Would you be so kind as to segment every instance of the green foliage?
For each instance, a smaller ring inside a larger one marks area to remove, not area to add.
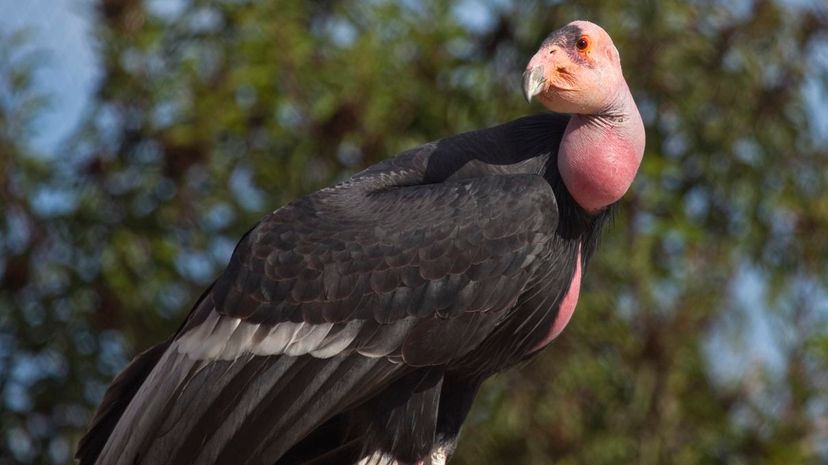
[[[614,38],[647,127],[647,151],[642,169],[589,269],[584,293],[571,326],[540,358],[487,383],[471,416],[454,464],[812,464],[828,458],[828,329],[828,244],[823,233],[828,227],[828,150],[813,133],[808,104],[807,82],[825,88],[828,64],[815,59],[828,47],[828,12],[823,6],[799,7],[760,0],[738,7],[722,1],[584,1],[575,6],[543,1],[222,1],[190,0],[176,15],[161,15],[139,0],[100,1],[96,34],[104,73],[93,111],[69,148],[52,159],[32,154],[26,140],[43,102],[30,85],[37,61],[16,57],[14,42],[0,39],[0,313],[0,463],[66,463],[103,389],[131,355],[163,339],[177,327],[192,303],[226,263],[235,241],[261,216],[293,198],[336,181],[393,153],[440,137],[505,121],[540,109],[525,106],[519,88],[521,69],[547,33],[580,16],[603,25]]]

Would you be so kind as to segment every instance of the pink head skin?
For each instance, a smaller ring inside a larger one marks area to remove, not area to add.
[[[580,206],[590,212],[597,212],[620,199],[632,183],[643,156],[645,141],[643,122],[622,73],[619,53],[608,34],[600,27],[588,21],[574,21],[550,35],[530,61],[524,74],[524,92],[528,101],[535,98],[551,111],[573,115],[568,125],[559,149],[558,167],[567,189]]]

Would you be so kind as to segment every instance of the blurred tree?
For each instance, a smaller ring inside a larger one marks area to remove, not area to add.
[[[529,112],[517,88],[524,64],[548,32],[579,16],[600,23],[613,35],[647,125],[648,148],[642,170],[589,272],[587,287],[572,325],[539,360],[491,381],[482,393],[454,464],[700,464],[810,464],[828,460],[828,298],[828,244],[821,233],[828,225],[828,152],[808,121],[827,115],[809,111],[809,100],[828,85],[828,10],[823,4],[758,0],[736,4],[715,0],[645,2],[586,0],[575,6],[543,1],[232,1],[143,2],[139,0],[99,0],[97,32],[103,75],[92,113],[70,147],[53,159],[32,154],[26,142],[41,101],[30,86],[34,62],[16,55],[13,41],[0,40],[0,287],[0,463],[69,463],[72,450],[104,388],[129,357],[173,332],[199,293],[225,265],[237,238],[261,216],[289,200],[340,179],[395,152],[446,135],[502,122]]]

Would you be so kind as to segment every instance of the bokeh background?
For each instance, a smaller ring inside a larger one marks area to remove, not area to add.
[[[90,415],[109,382],[130,357],[173,332],[199,294],[223,268],[238,237],[260,217],[291,199],[336,181],[394,153],[442,136],[491,125],[542,109],[524,103],[518,84],[525,64],[547,33],[576,18],[591,19],[609,30],[621,53],[624,69],[647,126],[648,143],[642,169],[589,269],[581,302],[569,328],[539,359],[489,381],[476,404],[453,464],[828,464],[828,4],[818,0],[584,0],[573,4],[538,0],[310,1],[276,0],[0,0],[0,464],[67,464]]]

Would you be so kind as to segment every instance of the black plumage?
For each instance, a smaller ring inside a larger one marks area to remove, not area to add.
[[[449,455],[478,388],[486,378],[535,354],[537,345],[547,336],[574,274],[579,255],[586,266],[609,210],[591,216],[576,205],[564,187],[557,170],[557,150],[569,117],[543,114],[425,144],[369,168],[338,185],[300,198],[264,218],[241,239],[224,273],[207,290],[173,338],[137,357],[111,386],[76,454],[81,463],[260,464],[271,465],[385,463],[441,463],[433,454]]]

